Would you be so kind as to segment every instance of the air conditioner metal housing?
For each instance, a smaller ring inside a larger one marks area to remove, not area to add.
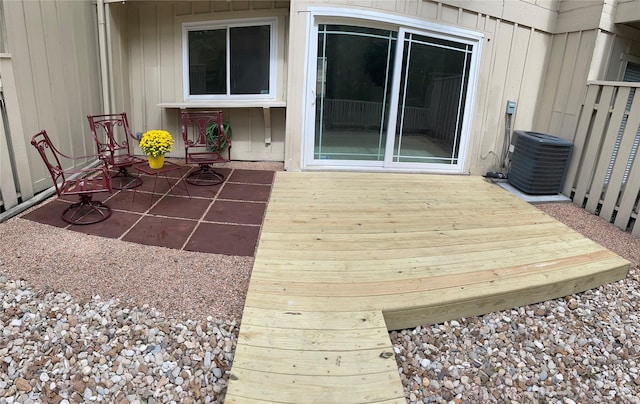
[[[507,182],[525,193],[535,195],[552,195],[560,192],[568,166],[573,146],[572,142],[548,134],[529,131],[514,131],[512,145],[511,162]]]

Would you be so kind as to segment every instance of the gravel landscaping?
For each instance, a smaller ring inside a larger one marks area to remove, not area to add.
[[[223,402],[233,356],[241,313],[253,259],[194,253],[139,245],[96,237],[15,218],[0,224],[0,298],[3,308],[0,318],[0,402],[114,402],[118,403]],[[571,204],[545,204],[539,208],[633,262],[629,276],[624,280],[576,295],[519,308],[390,333],[408,402],[467,403],[586,403],[599,402],[640,403],[640,345],[638,267],[640,260],[640,240]]]

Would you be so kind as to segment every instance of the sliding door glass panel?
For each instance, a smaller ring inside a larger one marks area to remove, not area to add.
[[[394,54],[397,33],[385,30],[341,25],[320,25],[318,33],[317,73],[316,78],[316,110],[314,156],[314,160],[361,160],[380,161],[384,160],[392,71],[392,58]]]
[[[472,47],[465,44],[410,33],[406,33],[403,51],[402,70],[400,74],[399,97],[393,155],[393,162],[446,164],[451,165],[458,165],[458,159],[463,117],[471,58]]]

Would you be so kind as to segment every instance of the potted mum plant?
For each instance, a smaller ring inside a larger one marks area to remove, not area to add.
[[[171,151],[174,143],[174,140],[168,131],[160,130],[150,130],[144,133],[140,141],[139,146],[144,154],[148,156],[149,164],[150,168],[158,169],[163,167],[165,154]]]

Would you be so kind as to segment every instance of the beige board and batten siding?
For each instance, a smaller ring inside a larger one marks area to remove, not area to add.
[[[36,193],[52,186],[51,178],[37,152],[30,144],[31,137],[42,129],[47,130],[56,146],[65,154],[80,156],[95,153],[95,146],[90,136],[86,119],[87,114],[101,112],[99,67],[96,45],[96,6],[90,2],[50,1],[26,1],[6,1],[2,3],[5,25],[4,52],[0,64],[0,71],[4,91],[8,125],[8,133],[4,133],[11,138],[11,152],[15,166],[16,185],[24,202]],[[87,164],[89,159],[75,163],[79,166]]]
[[[190,22],[278,17],[277,31],[278,65],[276,101],[284,105],[287,74],[288,19],[289,1],[224,1],[174,2],[157,1],[139,3],[133,2],[110,4],[112,20],[111,36],[116,41],[115,24],[120,35],[126,34],[126,41],[119,40],[116,45],[119,49],[112,45],[112,56],[115,60],[114,67],[115,105],[129,113],[133,132],[143,132],[150,129],[165,129],[170,131],[176,140],[171,156],[184,157],[183,143],[180,135],[179,108],[161,106],[184,104],[182,54],[182,24]],[[230,123],[232,130],[232,160],[267,160],[280,161],[284,160],[285,126],[285,107],[270,108],[271,130],[271,143],[265,143],[265,113],[262,107],[245,107],[222,108],[224,120]]]
[[[426,1],[361,1],[357,2],[337,1],[296,1],[291,12],[291,33],[289,52],[289,77],[287,93],[287,137],[285,167],[290,170],[300,169],[302,144],[304,133],[303,121],[305,100],[303,99],[305,82],[304,72],[308,26],[308,8],[321,6],[359,9],[363,11],[362,18],[366,19],[366,10],[390,13],[413,19],[473,30],[483,33],[484,38],[470,138],[468,160],[465,171],[475,174],[482,174],[499,166],[505,130],[505,108],[507,99],[518,102],[513,127],[533,129],[535,121],[535,110],[541,99],[546,65],[553,36],[550,32],[557,16],[558,1],[535,1],[483,2],[449,1],[442,2]]]
[[[640,57],[640,31],[615,23],[615,18],[617,2],[603,1],[584,2],[575,0],[561,2],[550,52],[549,65],[544,84],[543,94],[537,107],[537,115],[533,126],[538,130],[573,141],[575,136],[588,81],[597,80],[621,80],[625,56]]]

